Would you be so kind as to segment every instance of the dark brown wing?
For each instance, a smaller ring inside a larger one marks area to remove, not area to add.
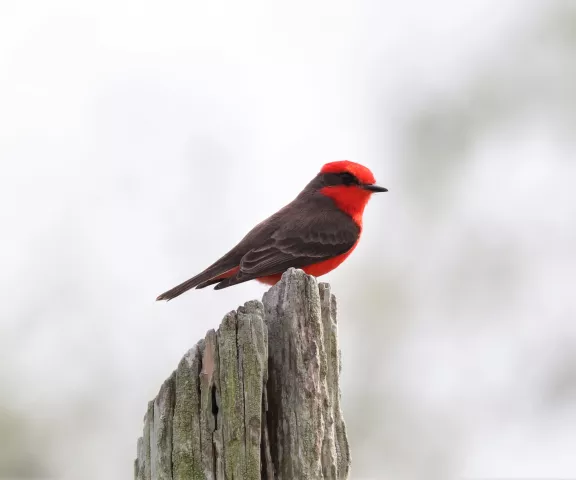
[[[282,225],[260,246],[249,250],[242,258],[239,271],[233,276],[221,281],[214,289],[220,289],[260,277],[282,273],[290,267],[298,268],[324,261],[345,253],[351,249],[357,241],[361,230],[348,215],[334,208],[324,210],[306,211],[302,214],[287,218],[287,222]]]

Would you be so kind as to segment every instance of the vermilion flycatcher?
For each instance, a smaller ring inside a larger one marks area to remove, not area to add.
[[[255,279],[271,285],[278,281],[284,271],[291,267],[298,268],[311,275],[320,276],[329,272],[341,264],[357,246],[362,230],[362,217],[366,204],[374,192],[387,192],[386,188],[375,185],[375,178],[369,169],[357,163],[346,161],[338,161],[325,164],[317,175],[292,202],[256,226],[230,251],[202,272],[159,296],[156,300],[170,300],[193,288],[202,288],[216,283],[215,289],[221,289]]]

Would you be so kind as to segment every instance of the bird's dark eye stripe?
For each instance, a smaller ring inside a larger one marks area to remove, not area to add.
[[[344,172],[338,175],[342,178],[342,183],[346,185],[357,184],[359,183],[357,178],[355,176],[348,172]]]
[[[352,174],[348,172],[342,172],[340,173],[327,173],[321,175],[322,183],[327,186],[347,185],[357,185],[361,182]]]

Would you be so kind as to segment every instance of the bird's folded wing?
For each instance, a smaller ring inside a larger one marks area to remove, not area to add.
[[[311,230],[300,236],[284,236],[281,231],[275,233],[272,238],[261,246],[251,250],[244,255],[241,261],[238,277],[243,278],[247,277],[254,278],[281,273],[291,267],[299,268],[333,258],[346,252],[352,248],[357,241],[359,232],[357,228],[348,228],[338,229],[334,228],[323,231],[319,229]]]

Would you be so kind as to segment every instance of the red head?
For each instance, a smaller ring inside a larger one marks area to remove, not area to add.
[[[386,192],[388,189],[375,185],[375,177],[368,168],[360,164],[346,160],[327,163],[323,166],[320,173],[325,177],[325,185],[320,191],[325,195],[331,197],[339,208],[349,214],[355,220],[358,225],[362,226],[362,214],[367,203],[372,194],[378,192]]]
[[[374,176],[368,168],[360,164],[346,160],[341,160],[328,163],[323,166],[320,173],[332,173],[337,174],[346,172],[353,175],[361,182],[365,184],[374,184],[375,180]]]

